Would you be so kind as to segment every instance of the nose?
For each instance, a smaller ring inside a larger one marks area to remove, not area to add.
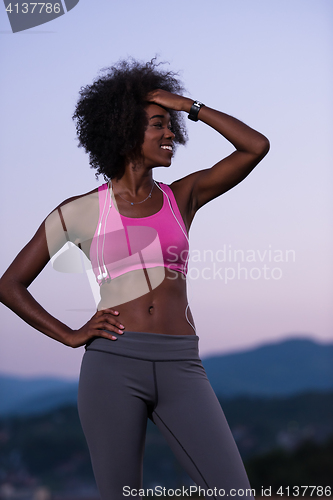
[[[175,136],[175,135],[172,131],[171,129],[167,128],[166,132],[165,133],[165,137],[169,139],[174,140]]]

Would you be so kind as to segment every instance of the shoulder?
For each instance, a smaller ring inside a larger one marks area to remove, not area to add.
[[[194,183],[197,176],[197,172],[195,172],[190,174],[171,183],[169,187],[170,187],[174,194],[176,198],[183,199],[188,199],[191,195],[193,188]]]
[[[192,197],[193,186],[195,182],[195,178],[197,173],[196,172],[187,176],[174,181],[170,185],[166,185],[171,191],[175,199],[187,229],[188,231],[194,217]],[[163,189],[163,184],[161,186]]]
[[[193,191],[197,181],[201,174],[201,170],[190,174],[173,182],[170,186],[173,192],[178,203],[186,206],[188,210],[192,210],[193,196]]]
[[[99,212],[99,196],[98,192],[99,188],[96,188],[86,193],[68,198],[63,201],[49,214],[45,220],[45,226],[47,233],[53,232],[57,228],[67,231],[69,236],[72,241],[78,238],[86,237],[88,232],[89,236],[94,230],[98,222]]]
[[[61,211],[64,217],[79,215],[83,216],[86,212],[95,207],[98,207],[99,195],[99,191],[104,188],[107,184],[106,183],[86,193],[81,194],[73,196],[64,200],[54,209],[52,213]]]
[[[60,209],[62,210],[66,210],[70,209],[73,210],[77,208],[77,207],[81,207],[98,200],[98,192],[101,186],[99,187],[94,189],[86,193],[78,195],[76,195],[66,199],[60,203],[59,204],[55,209],[56,210]]]

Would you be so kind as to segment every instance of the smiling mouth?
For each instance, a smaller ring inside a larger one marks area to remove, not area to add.
[[[160,147],[163,149],[167,150],[172,152],[173,150],[172,146],[166,145],[161,145]]]

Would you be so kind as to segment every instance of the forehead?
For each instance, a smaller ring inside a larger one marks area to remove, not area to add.
[[[170,119],[170,115],[168,111],[164,108],[156,104],[148,104],[145,109],[146,112],[148,116],[148,119],[152,119],[154,117],[158,117],[163,118],[169,121]]]

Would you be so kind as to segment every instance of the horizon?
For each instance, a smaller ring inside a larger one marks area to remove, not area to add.
[[[206,355],[201,357],[203,362],[208,359],[221,357],[225,357],[244,353],[248,353],[259,350],[262,348],[275,346],[275,345],[287,343],[295,341],[298,342],[309,342],[321,346],[333,346],[333,342],[322,341],[308,335],[304,334],[304,336],[288,336],[271,342],[263,343],[247,348],[240,348],[240,349],[228,352],[218,352]],[[0,367],[0,378],[4,377],[25,380],[44,379],[57,380],[67,382],[75,382],[78,380],[78,376],[74,377],[65,377],[60,375],[54,374],[42,373],[34,375],[32,374],[22,374],[7,372],[3,372]]]

